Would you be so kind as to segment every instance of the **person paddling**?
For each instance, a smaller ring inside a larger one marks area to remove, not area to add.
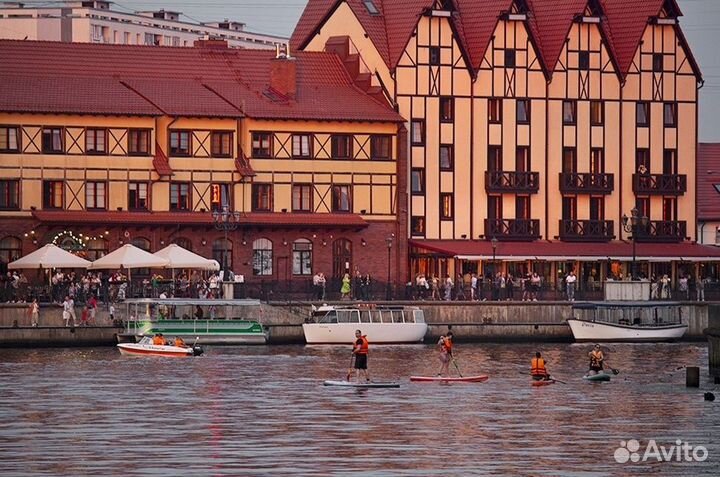
[[[367,364],[369,348],[369,343],[365,334],[363,336],[361,330],[355,330],[355,340],[353,346],[354,366],[356,377],[356,381],[360,382],[360,375],[361,373],[365,376],[365,381],[369,382],[370,380],[367,368]],[[352,369],[348,371],[347,379],[349,382]]]
[[[440,350],[440,354],[439,358],[441,363],[441,367],[438,376],[449,375],[449,365],[453,357],[452,353],[453,341],[453,334],[450,330],[446,335],[441,335],[438,344]]]
[[[552,380],[546,366],[546,360],[542,357],[540,352],[536,352],[535,357],[531,361],[531,376],[533,380]]]
[[[596,344],[593,350],[588,354],[590,359],[589,368],[589,373],[587,374],[593,375],[597,374],[603,371],[604,365],[604,355],[602,350],[599,344]]]

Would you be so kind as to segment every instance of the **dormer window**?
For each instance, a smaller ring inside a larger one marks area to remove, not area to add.
[[[364,5],[370,15],[380,15],[380,11],[379,10],[374,3],[373,0],[363,0]]]

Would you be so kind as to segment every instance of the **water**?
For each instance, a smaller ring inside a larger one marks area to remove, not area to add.
[[[433,346],[372,347],[369,363],[373,380],[400,379],[402,388],[361,390],[322,387],[323,379],[342,379],[350,363],[349,348],[292,346],[254,347],[207,347],[205,356],[181,360],[123,357],[115,348],[0,350],[0,476],[50,475],[95,476],[123,475],[152,476],[336,475],[349,476],[385,475],[412,476],[521,475],[547,476],[664,475],[720,475],[720,449],[716,436],[720,426],[720,401],[704,402],[702,392],[714,388],[707,380],[707,349],[703,344],[643,345],[611,345],[607,361],[622,372],[607,384],[581,381],[589,346],[564,344],[541,345],[552,374],[568,383],[532,389],[526,374],[536,345],[456,344],[459,368],[466,375],[488,373],[491,380],[481,384],[417,384],[408,382],[409,374],[435,375],[439,364]],[[669,448],[678,438],[694,446],[704,445],[710,454],[704,462],[659,462],[617,463],[613,455],[621,442],[637,438],[643,453],[650,438]],[[684,365],[701,366],[702,390],[684,388]]]

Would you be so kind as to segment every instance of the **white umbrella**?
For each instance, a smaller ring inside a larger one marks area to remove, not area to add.
[[[168,261],[164,268],[179,269],[219,270],[219,264],[214,260],[207,259],[184,248],[176,244],[171,244],[161,250],[152,254]]]
[[[53,244],[47,244],[39,249],[23,257],[8,264],[8,269],[40,269],[63,268],[87,268],[91,262],[66,251],[59,247]]]
[[[89,269],[118,269],[123,268],[129,270],[136,268],[142,268],[163,267],[167,264],[167,260],[156,256],[130,244],[126,244],[121,247],[95,261],[90,264]],[[130,279],[130,273],[128,273],[128,279]]]

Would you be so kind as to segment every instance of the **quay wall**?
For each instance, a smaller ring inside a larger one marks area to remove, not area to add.
[[[710,375],[715,377],[716,381],[720,378],[720,305],[710,305],[708,312],[708,328],[704,331],[708,341],[708,350],[709,372]]]
[[[582,310],[575,309],[569,302],[419,302],[413,303],[403,302],[407,305],[416,305],[423,309],[428,327],[426,341],[433,342],[451,326],[458,341],[503,341],[512,342],[535,341],[572,341],[572,334],[565,320],[573,316],[580,317]],[[103,307],[97,313],[95,326],[73,328],[64,326],[61,307],[54,305],[41,306],[39,327],[31,327],[26,304],[1,304],[0,309],[0,346],[38,345],[57,346],[109,345],[115,343],[115,334],[124,331],[113,326],[108,313]],[[233,317],[257,320],[269,329],[270,343],[304,343],[302,324],[309,316],[311,303],[299,302],[272,302],[263,304],[259,307],[234,307]],[[704,330],[708,327],[708,303],[681,303],[682,319],[690,325],[683,339],[688,341],[707,340]],[[124,318],[120,304],[115,318]],[[720,305],[715,305],[714,309],[720,309]],[[80,320],[80,309],[77,316]]]

